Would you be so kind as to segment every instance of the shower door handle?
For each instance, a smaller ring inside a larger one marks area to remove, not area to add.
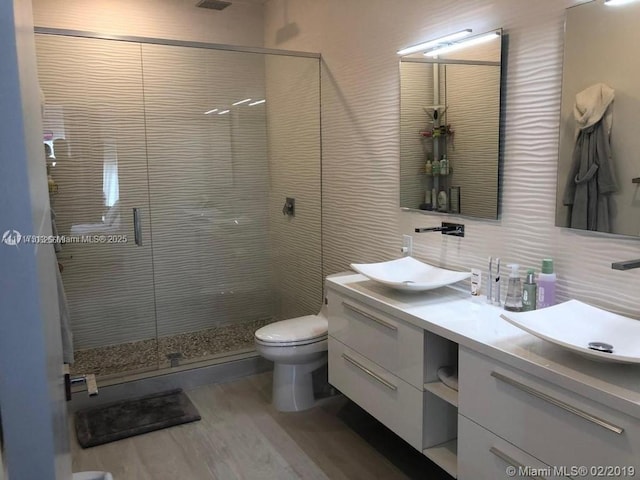
[[[142,233],[140,221],[140,208],[133,208],[134,235],[135,244],[138,246],[142,246]]]

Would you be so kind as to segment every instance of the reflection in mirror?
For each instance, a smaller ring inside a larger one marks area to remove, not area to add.
[[[474,36],[469,29],[455,34],[470,34],[458,41],[441,40],[416,52],[412,52],[401,58],[401,141],[400,164],[400,204],[401,208],[496,219],[498,210],[498,176],[500,133],[501,30]]]
[[[640,135],[636,132],[640,114],[640,62],[628,51],[640,42],[640,31],[637,27],[640,17],[640,2],[615,5],[598,0],[567,9],[565,35],[556,211],[556,226],[639,236],[640,232],[640,182],[640,149]]]

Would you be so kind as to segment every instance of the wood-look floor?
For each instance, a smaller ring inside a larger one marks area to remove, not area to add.
[[[322,400],[318,406],[308,411],[288,414],[276,412],[270,404],[271,372],[226,383],[198,388],[187,392],[202,416],[201,421],[162,430],[83,450],[79,447],[72,430],[73,471],[96,470],[112,472],[115,480],[207,480],[211,479],[276,480],[299,479],[389,480],[415,478],[430,479],[450,478],[425,458],[342,396]]]

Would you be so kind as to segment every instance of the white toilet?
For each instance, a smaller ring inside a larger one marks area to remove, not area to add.
[[[301,411],[311,408],[314,404],[312,373],[327,363],[327,352],[328,348],[327,335],[328,324],[325,312],[321,311],[318,315],[311,315],[275,322],[259,329],[255,333],[256,351],[265,358],[274,362],[273,385],[273,393],[272,398],[274,407],[279,411],[286,412]]]

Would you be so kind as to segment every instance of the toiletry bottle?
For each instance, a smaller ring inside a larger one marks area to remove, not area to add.
[[[428,161],[427,159],[425,167],[425,171],[426,175],[431,176],[432,174],[432,163],[429,159]]]
[[[531,311],[536,309],[537,286],[535,282],[533,269],[528,269],[526,278],[523,286],[522,301],[522,311]]]
[[[504,306],[505,310],[517,312],[521,312],[523,307],[522,298],[522,287],[519,275],[519,265],[517,264],[510,265],[511,271],[508,281],[507,294]]]
[[[553,260],[548,258],[543,260],[542,265],[542,272],[538,275],[537,296],[537,308],[539,309],[555,305],[556,274],[554,273]]]
[[[479,297],[481,290],[481,281],[482,275],[480,269],[471,269],[471,295],[474,297]]]
[[[440,174],[443,175],[448,175],[449,173],[449,167],[447,158],[446,154],[444,154],[440,162]]]
[[[440,163],[437,159],[434,159],[433,163],[432,161],[432,172],[433,176],[438,176],[440,173]]]

